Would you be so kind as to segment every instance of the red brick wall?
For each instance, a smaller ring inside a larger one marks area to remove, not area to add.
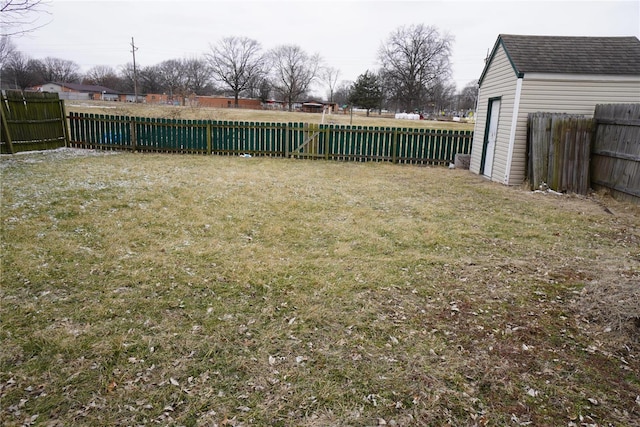
[[[215,97],[197,96],[196,101],[198,106],[218,108],[235,108],[235,102],[233,98],[219,97]],[[256,99],[238,99],[238,108],[249,109],[263,109],[260,100]]]

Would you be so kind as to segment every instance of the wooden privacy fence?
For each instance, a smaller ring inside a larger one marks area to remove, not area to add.
[[[618,198],[640,203],[640,104],[609,104],[607,105],[597,105],[594,114],[594,120],[596,127],[593,140],[591,173],[593,186],[608,188]]]
[[[13,154],[22,151],[39,150],[56,148],[65,146],[67,138],[66,121],[63,101],[59,99],[57,93],[48,93],[8,91],[2,94],[0,110],[1,115],[0,152]]]
[[[569,192],[581,194],[587,194],[590,188],[590,178],[589,174],[592,130],[592,119],[580,116],[557,113],[530,113],[528,117],[528,179],[533,190],[543,185],[558,192]]]
[[[70,146],[76,147],[101,149],[233,155],[248,155],[360,161],[389,161],[397,163],[436,164],[445,164],[453,162],[455,154],[470,154],[473,132],[382,127],[371,127],[293,123],[273,123],[197,120],[176,120],[97,115],[69,112]]]

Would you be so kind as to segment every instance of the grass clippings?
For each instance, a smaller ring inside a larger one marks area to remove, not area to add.
[[[623,332],[624,339],[630,338],[640,343],[640,286],[636,276],[626,277],[622,274],[617,279],[613,278],[611,282],[604,282],[600,281],[587,285],[582,291],[580,297],[576,302],[585,319],[597,323],[607,332]]]
[[[105,156],[96,151],[64,150],[1,157],[2,199],[0,318],[0,424],[5,425],[183,425],[187,426],[558,425],[637,425],[640,418],[640,347],[634,330],[615,326],[636,313],[632,298],[620,306],[610,295],[618,277],[632,293],[640,278],[639,208],[595,195],[588,198],[537,193],[491,183],[466,171],[375,163],[347,163],[282,159],[121,153]],[[588,297],[606,288],[600,309]],[[601,313],[620,312],[612,321]]]

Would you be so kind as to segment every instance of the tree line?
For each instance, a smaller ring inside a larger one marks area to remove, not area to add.
[[[472,81],[459,93],[451,79],[451,66],[450,61],[453,37],[440,32],[436,27],[419,24],[396,28],[381,44],[377,55],[378,69],[364,71],[354,82],[340,79],[340,70],[327,65],[318,54],[310,54],[296,44],[281,45],[266,51],[258,41],[246,37],[232,36],[222,38],[201,56],[166,60],[154,65],[135,67],[130,63],[117,68],[107,65],[97,65],[82,74],[79,64],[69,60],[50,57],[35,59],[16,49],[9,36],[0,37],[0,71],[4,87],[10,85],[22,90],[49,82],[74,83],[103,86],[124,93],[133,93],[136,84],[139,93],[162,93],[183,99],[192,95],[216,95],[233,96],[236,106],[240,97],[258,98],[264,101],[275,98],[291,108],[294,102],[307,98],[313,87],[322,86],[326,91],[326,100],[371,110],[412,111],[470,110],[474,108],[477,97],[477,83]]]

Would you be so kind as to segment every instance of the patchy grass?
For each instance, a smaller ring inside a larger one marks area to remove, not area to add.
[[[283,123],[294,122],[335,124],[344,125],[390,127],[411,128],[444,129],[471,131],[475,128],[473,123],[467,123],[447,121],[433,121],[423,120],[419,121],[395,119],[392,114],[380,115],[372,112],[368,118],[364,113],[359,113],[352,116],[347,114],[325,114],[323,123],[323,114],[266,110],[260,110],[182,106],[175,106],[155,104],[139,104],[99,101],[82,102],[78,101],[65,101],[67,111],[95,114],[120,115],[126,116],[194,120],[210,120]]]
[[[640,275],[640,209],[596,195],[590,198],[534,193],[490,183],[465,171],[374,163],[347,163],[254,158],[121,154],[103,155],[90,151],[60,150],[2,157],[0,421],[3,425],[272,425],[293,426],[362,425],[636,425],[640,415],[640,370],[638,328],[633,323],[640,309],[631,302],[616,310],[613,299],[598,311],[593,305],[593,290],[622,283],[637,285]],[[615,311],[615,321],[608,323],[607,311]]]

